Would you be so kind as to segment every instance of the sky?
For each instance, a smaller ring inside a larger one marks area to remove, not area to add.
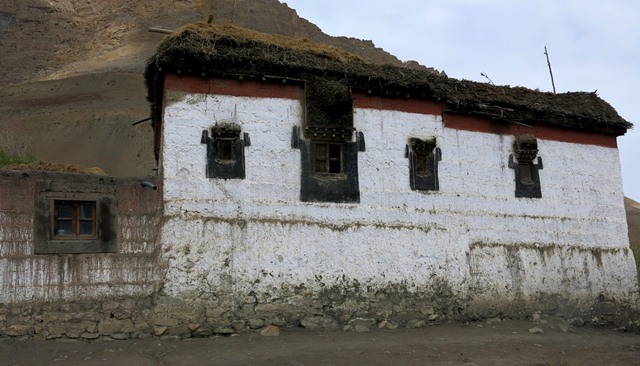
[[[594,91],[613,106],[621,116],[638,126],[618,139],[625,196],[640,202],[640,96],[636,89],[640,89],[640,1],[634,0],[351,0],[283,0],[302,17],[317,25],[323,32],[333,36],[347,36],[368,40],[404,61],[415,60],[422,64],[445,72],[449,77],[486,82],[483,72],[496,85],[522,86],[543,91],[553,91],[544,48],[547,47],[557,93],[572,91]]]

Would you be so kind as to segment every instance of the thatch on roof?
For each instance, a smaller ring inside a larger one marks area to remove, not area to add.
[[[320,78],[341,83],[355,90],[364,90],[375,95],[418,98],[445,102],[449,112],[531,124],[544,123],[569,128],[621,136],[633,125],[620,117],[613,107],[593,93],[585,92],[573,92],[557,94],[537,91],[521,87],[499,86],[465,80],[457,80],[436,72],[410,69],[396,66],[371,64],[358,57],[340,49],[305,39],[266,34],[227,24],[194,23],[187,25],[165,39],[149,62],[145,75],[154,118],[159,119],[159,107],[164,73],[175,72],[200,76],[223,76],[240,75],[260,78],[264,76],[308,80]]]

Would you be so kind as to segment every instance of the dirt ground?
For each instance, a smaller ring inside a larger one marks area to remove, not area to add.
[[[248,332],[233,336],[183,340],[158,338],[118,341],[101,340],[89,343],[70,340],[22,341],[4,338],[0,340],[0,364],[5,365],[129,365],[133,366],[154,365],[422,365],[530,365],[543,366],[604,365],[640,365],[640,335],[602,328],[585,327],[573,328],[550,323],[544,324],[522,321],[503,320],[494,322],[452,323],[420,329],[377,330],[361,333],[339,331],[321,332],[295,328],[282,328],[278,336],[266,337],[254,332]],[[541,329],[544,333],[536,333],[535,328]]]

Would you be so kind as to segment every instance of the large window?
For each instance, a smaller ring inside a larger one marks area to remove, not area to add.
[[[358,153],[365,151],[364,133],[360,132],[355,132],[355,142],[350,141],[355,131],[351,128],[342,129],[338,128],[310,128],[304,133],[312,139],[306,139],[301,136],[300,131],[297,126],[293,128],[292,141],[292,147],[301,150],[301,179],[300,200],[306,202],[356,203],[360,201],[358,174]]]
[[[54,203],[54,212],[52,216],[53,220],[53,237],[56,239],[93,239],[97,237],[97,228],[96,201],[66,201],[56,200]]]

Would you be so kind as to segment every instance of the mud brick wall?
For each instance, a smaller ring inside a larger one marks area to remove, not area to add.
[[[164,279],[162,295],[156,298],[153,317],[155,334],[181,335],[219,333],[271,324],[335,327],[357,326],[357,322],[414,326],[444,319],[493,317],[500,314],[519,318],[540,311],[588,314],[603,299],[612,303],[632,301],[637,291],[636,270],[628,242],[617,148],[613,136],[564,131],[541,125],[530,127],[497,124],[491,120],[447,114],[435,102],[373,97],[354,93],[353,142],[366,140],[355,154],[342,157],[357,165],[358,179],[353,183],[359,192],[359,200],[307,200],[303,195],[305,158],[297,141],[305,137],[298,133],[305,125],[305,105],[298,86],[166,76],[160,169],[164,184],[164,218],[161,238]],[[231,123],[251,138],[244,150],[245,179],[210,178],[207,174],[209,152],[201,133]],[[413,189],[407,149],[413,139],[436,142],[438,150],[437,190]],[[536,137],[540,195],[521,196],[513,162],[516,137],[526,134]]]
[[[69,173],[0,171],[0,336],[25,336],[45,339],[61,337],[93,339],[105,336],[120,338],[149,334],[151,328],[147,322],[152,296],[159,286],[160,274],[157,264],[157,240],[161,219],[161,191],[145,187],[140,183],[147,181],[158,184],[153,178],[116,178]],[[115,233],[116,248],[114,253],[58,254],[36,254],[34,243],[38,231],[43,232],[42,223],[36,220],[39,200],[57,194],[67,197],[110,197],[115,220],[111,223]]]

